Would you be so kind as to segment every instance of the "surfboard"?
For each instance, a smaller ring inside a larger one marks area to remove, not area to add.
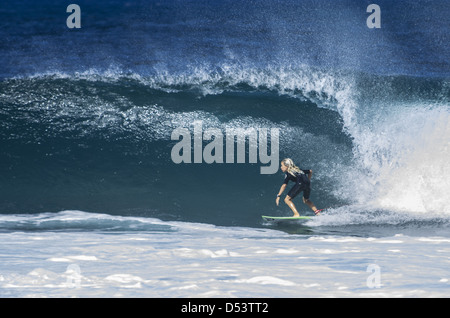
[[[293,217],[295,216],[287,217],[268,216],[264,216],[263,214],[262,218],[266,221],[273,221],[292,220],[308,220],[313,218],[316,216],[305,216]],[[321,212],[327,209],[321,209],[316,212]]]
[[[308,220],[314,217],[315,216],[308,216],[290,217],[284,217],[268,216],[264,216],[263,214],[262,218],[266,221],[272,221],[289,220]]]

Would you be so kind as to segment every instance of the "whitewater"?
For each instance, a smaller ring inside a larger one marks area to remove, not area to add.
[[[446,297],[450,286],[448,269],[450,246],[450,237],[416,237],[399,234],[385,237],[364,237],[335,235],[294,235],[275,230],[235,227],[221,227],[199,223],[165,222],[156,219],[114,217],[77,211],[65,211],[57,214],[48,214],[20,220],[24,227],[37,227],[39,231],[17,231],[13,233],[0,233],[2,244],[0,272],[0,297],[198,297],[202,298],[221,297],[416,297]],[[18,222],[20,216],[8,220],[3,217],[1,222]],[[49,226],[60,230],[47,231]],[[98,228],[93,232],[88,228]]]

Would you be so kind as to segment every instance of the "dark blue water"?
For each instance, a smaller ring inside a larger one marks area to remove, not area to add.
[[[178,126],[192,130],[194,121],[199,120],[208,128],[278,128],[280,132],[279,158],[290,157],[302,168],[314,170],[312,200],[320,207],[347,205],[355,217],[341,217],[342,225],[374,223],[371,215],[377,215],[375,224],[405,224],[428,215],[446,219],[450,214],[448,149],[450,92],[449,1],[376,1],[381,9],[381,29],[369,29],[366,24],[368,1],[78,1],[81,11],[81,29],[69,29],[66,25],[66,4],[56,1],[17,1],[0,4],[0,214],[40,213],[72,210],[230,225],[261,226],[260,214],[290,214],[287,206],[275,206],[275,197],[283,180],[282,172],[266,175],[260,174],[261,164],[175,164],[171,159],[172,133]],[[305,214],[307,209],[299,199],[297,204]]]
[[[79,72],[93,69],[102,70],[113,67],[147,76],[166,71],[173,73],[188,72],[194,68],[220,69],[222,64],[243,65],[250,67],[306,65],[320,66],[326,69],[349,69],[382,74],[406,74],[416,76],[449,76],[449,2],[445,1],[378,1],[381,11],[381,29],[369,29],[365,23],[369,15],[365,10],[372,1],[225,1],[95,1],[78,1],[81,11],[81,29],[70,29],[66,27],[67,5],[58,1],[17,1],[2,4],[0,13],[2,46],[0,51],[2,63],[1,78],[46,72]]]

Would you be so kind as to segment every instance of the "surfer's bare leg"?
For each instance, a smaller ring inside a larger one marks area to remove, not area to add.
[[[293,202],[291,197],[288,194],[284,200],[286,204],[290,207],[294,214],[293,216],[296,217],[300,216]]]
[[[311,200],[303,198],[303,202],[307,205],[315,212],[317,211],[317,209],[313,202]]]

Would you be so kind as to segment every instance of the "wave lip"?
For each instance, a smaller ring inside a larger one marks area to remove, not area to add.
[[[81,81],[131,84],[135,82],[152,89],[160,90],[170,93],[189,91],[198,93],[202,96],[222,94],[227,91],[272,91],[282,95],[287,95],[311,100],[324,107],[335,107],[337,98],[344,91],[348,91],[351,77],[349,72],[324,70],[320,68],[312,67],[305,64],[293,65],[281,65],[273,64],[262,67],[237,63],[226,63],[215,66],[207,65],[190,66],[186,71],[171,72],[156,67],[149,74],[145,75],[131,71],[127,71],[115,66],[104,69],[91,68],[85,71],[77,72],[48,71],[31,74],[15,76],[11,80],[55,80],[62,79],[74,81]]]

